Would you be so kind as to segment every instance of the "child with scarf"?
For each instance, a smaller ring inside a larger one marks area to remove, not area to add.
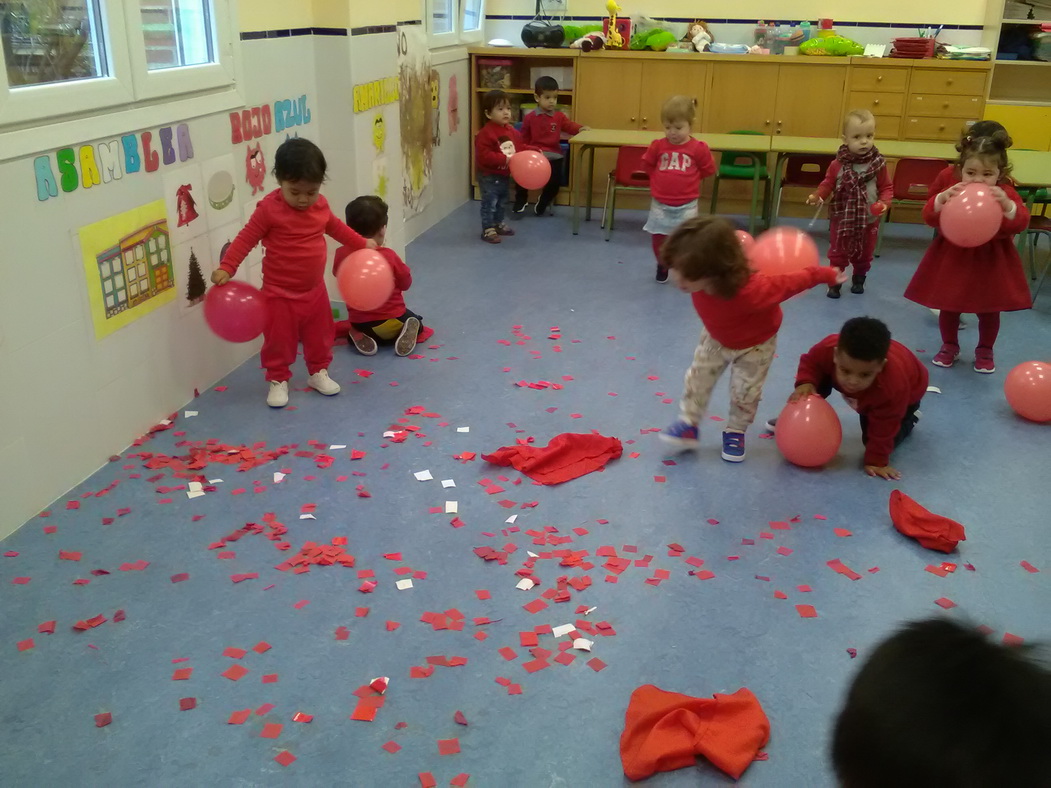
[[[807,205],[823,204],[831,196],[829,215],[830,221],[829,263],[842,270],[853,265],[851,293],[862,294],[874,254],[880,218],[889,207],[893,191],[885,160],[874,145],[875,119],[871,112],[864,110],[852,110],[846,116],[843,127],[843,142],[818,189],[807,198]],[[827,293],[828,298],[840,298],[841,285],[829,285]]]

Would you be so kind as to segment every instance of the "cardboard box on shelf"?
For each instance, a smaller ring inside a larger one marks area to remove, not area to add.
[[[535,85],[537,79],[542,76],[549,76],[554,78],[558,83],[560,90],[573,90],[573,76],[574,72],[572,66],[555,66],[545,65],[545,66],[530,67],[530,74],[531,86]]]

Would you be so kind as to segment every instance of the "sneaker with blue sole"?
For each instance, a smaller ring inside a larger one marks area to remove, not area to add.
[[[745,458],[745,437],[744,433],[724,431],[722,435],[723,442],[721,456],[723,460],[730,462],[742,462]]]
[[[699,432],[698,427],[683,420],[679,420],[664,429],[659,435],[662,441],[683,451],[699,447]]]

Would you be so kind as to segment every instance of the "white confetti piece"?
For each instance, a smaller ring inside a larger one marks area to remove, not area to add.
[[[458,501],[445,501],[445,514],[453,514],[458,513]]]
[[[579,650],[590,652],[593,642],[583,638],[576,638],[573,642],[573,648]]]
[[[316,520],[317,518],[312,514],[306,513],[308,514],[301,514],[299,518],[301,520],[305,520],[309,519],[312,520]]]
[[[553,636],[557,637],[561,637],[575,630],[575,626],[572,624],[565,624],[554,627],[552,631]]]
[[[512,524],[516,522],[518,515],[516,514],[508,517],[505,521],[505,523]]]
[[[279,472],[274,472],[273,477],[273,481],[275,484],[279,483],[285,479],[286,474]]]
[[[412,579],[406,578],[396,581],[396,587],[400,590],[406,590],[412,588],[413,584]]]
[[[936,386],[928,386],[926,390],[928,392],[942,394],[942,390]]]
[[[531,590],[536,584],[532,579],[528,578],[522,578],[515,587],[525,591]]]
[[[346,449],[348,445],[338,444],[333,444],[328,448],[331,450],[339,450]]]
[[[192,411],[186,410],[188,411],[184,411],[184,418],[189,418],[194,417],[199,415],[199,411]]]
[[[455,481],[451,479],[446,479],[441,482],[443,488],[452,488],[456,487]]]
[[[432,480],[433,476],[430,470],[422,470],[422,471],[413,472],[415,477],[418,481],[425,481]]]
[[[457,430],[458,433],[469,433],[470,429],[470,427],[458,427]]]

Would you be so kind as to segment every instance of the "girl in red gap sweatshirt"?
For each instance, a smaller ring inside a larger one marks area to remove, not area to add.
[[[494,244],[501,243],[501,236],[514,236],[514,231],[504,222],[506,205],[509,193],[510,171],[509,164],[511,157],[517,152],[525,150],[538,150],[535,146],[527,145],[512,124],[512,110],[508,94],[499,90],[491,90],[482,97],[482,109],[488,121],[475,136],[475,159],[477,180],[481,195],[482,240]]]
[[[280,186],[260,201],[248,223],[237,235],[211,277],[213,283],[221,287],[234,275],[248,253],[261,241],[265,250],[262,266],[263,286],[267,306],[261,360],[269,386],[267,404],[277,409],[288,404],[288,384],[299,343],[303,343],[309,386],[327,396],[338,394],[341,389],[328,375],[334,337],[334,323],[324,278],[327,256],[326,233],[352,249],[375,248],[375,241],[367,241],[334,216],[327,201],[319,192],[327,167],[324,155],[314,143],[302,138],[292,138],[282,143],[276,151],[273,172]]]
[[[815,267],[784,275],[761,275],[750,268],[732,225],[725,220],[709,217],[693,217],[678,227],[659,250],[659,259],[670,271],[673,282],[682,290],[692,294],[694,306],[704,325],[692,364],[686,374],[679,419],[659,434],[665,442],[686,450],[699,446],[698,425],[704,416],[712,390],[727,366],[731,366],[730,386],[731,398],[730,415],[722,439],[722,458],[729,462],[741,462],[745,457],[745,432],[754,420],[762,389],[775,353],[776,338],[783,316],[780,303],[818,284],[830,285],[845,282],[847,274],[837,268]]]

